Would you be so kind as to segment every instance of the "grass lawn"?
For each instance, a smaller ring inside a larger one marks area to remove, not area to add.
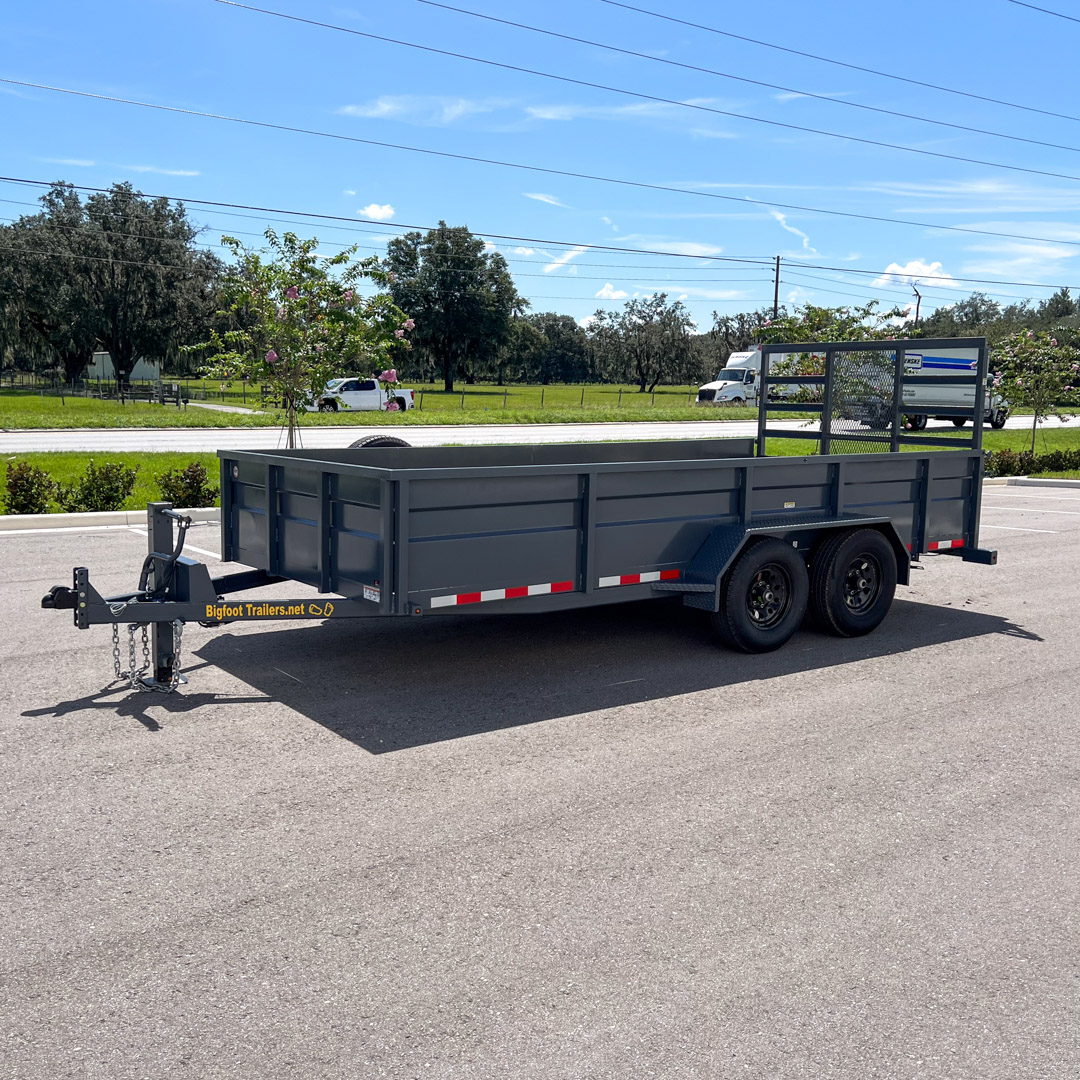
[[[425,390],[422,403],[417,393],[418,407],[403,414],[374,412],[303,413],[302,426],[467,424],[562,423],[617,421],[680,421],[757,418],[755,409],[728,407],[699,407],[691,403],[696,388],[658,388],[654,396],[628,388],[613,386],[578,386],[501,388],[472,386],[459,393]],[[91,398],[43,396],[35,391],[0,390],[0,430],[81,428],[278,427],[283,423],[279,409],[253,414],[219,412],[190,405],[187,409],[138,403],[125,404]]]
[[[163,500],[156,478],[166,471],[185,468],[194,461],[201,461],[216,487],[219,470],[219,461],[216,454],[161,452],[108,452],[98,453],[76,452],[42,452],[19,454],[8,458],[6,464],[13,460],[24,461],[48,472],[54,481],[64,484],[70,484],[82,475],[88,462],[92,460],[99,465],[109,462],[118,462],[138,470],[133,491],[121,509],[145,509],[147,502]],[[3,500],[6,493],[6,467],[0,474],[0,510],[3,513]],[[53,502],[49,512],[58,512],[62,509]]]

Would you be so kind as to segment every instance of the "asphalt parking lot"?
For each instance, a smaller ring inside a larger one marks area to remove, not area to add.
[[[28,1080],[64,1077],[659,1078],[1073,1080],[1080,1070],[1078,737],[1080,666],[1080,490],[987,486],[981,543],[1001,551],[996,568],[930,555],[877,634],[846,641],[803,630],[778,654],[744,658],[718,648],[701,622],[669,603],[615,606],[564,615],[188,627],[183,643],[190,683],[174,696],[132,694],[113,684],[108,630],[75,631],[66,612],[39,611],[40,595],[86,564],[103,592],[134,587],[146,542],[136,529],[0,534],[0,733],[3,767],[0,1076]],[[215,529],[194,528],[189,545],[215,552]]]

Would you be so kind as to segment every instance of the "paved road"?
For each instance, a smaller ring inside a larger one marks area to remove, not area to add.
[[[1080,960],[1076,609],[1080,601],[1080,493],[1002,487],[986,490],[983,543],[1001,548],[995,569],[932,556],[876,635],[848,642],[804,630],[780,653],[748,658],[723,651],[676,605],[629,605],[565,615],[189,628],[184,640],[190,683],[178,696],[133,695],[111,686],[107,632],[74,630],[66,613],[37,611],[38,596],[83,563],[108,592],[133,585],[146,540],[135,531],[0,536],[0,728],[3,918],[0,922],[0,1076],[31,1080],[80,1077],[438,1078],[865,1080],[1075,1080],[1080,1067],[1076,974]],[[191,543],[212,551],[214,530],[197,529]]]
[[[397,435],[416,445],[582,442],[621,440],[647,440],[757,436],[757,421],[692,421],[678,422],[514,425],[401,427],[390,424],[378,427],[337,426],[305,428],[302,433],[303,446],[314,449],[344,447],[360,437],[381,433]],[[0,431],[0,455],[36,451],[133,451],[174,450],[188,452],[210,452],[220,449],[268,449],[285,445],[280,428],[189,428],[185,429],[101,429]],[[817,428],[813,421],[775,421],[771,426],[778,429]],[[1030,428],[1030,418],[1018,417],[1007,420],[1008,429]],[[1052,419],[1045,426],[1052,430],[1062,422]],[[1080,426],[1080,417],[1066,422],[1066,426]],[[931,422],[932,426],[950,428],[951,424]]]

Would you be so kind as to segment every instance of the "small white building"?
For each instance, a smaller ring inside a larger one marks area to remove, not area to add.
[[[96,351],[83,377],[88,380],[115,380],[116,375],[109,351]],[[128,381],[160,381],[160,362],[139,358],[136,363]]]

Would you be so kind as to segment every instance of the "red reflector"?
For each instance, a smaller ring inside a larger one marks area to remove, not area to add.
[[[518,598],[528,596],[528,586],[523,587],[518,587],[508,588],[505,590],[506,598]]]
[[[672,580],[680,578],[680,570],[676,569],[670,569],[668,570],[664,570],[660,572],[660,580]]]
[[[552,583],[551,589],[552,593],[558,593],[572,591],[574,587],[573,582],[569,581]]]
[[[625,585],[636,584],[640,582],[640,575],[634,574],[628,575],[620,575],[620,584]]]
[[[456,603],[460,605],[481,602],[481,592],[473,592],[475,593],[459,594],[458,593]]]

